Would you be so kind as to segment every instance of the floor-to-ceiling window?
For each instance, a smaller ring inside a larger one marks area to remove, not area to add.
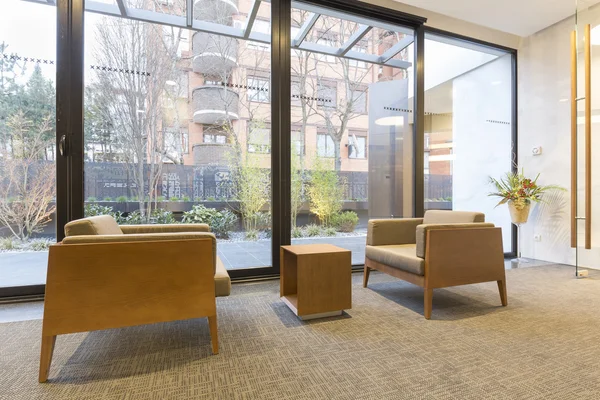
[[[257,35],[248,40],[221,34],[131,19],[123,16],[109,16],[88,12],[85,17],[85,179],[86,215],[111,214],[122,224],[208,223],[218,239],[218,253],[227,270],[271,266],[270,147],[270,3],[260,3],[251,31]],[[194,2],[194,22],[214,25],[225,30],[245,26],[252,4],[248,1],[205,0]],[[128,9],[151,11],[156,18],[163,15],[186,16],[185,1],[149,2],[145,0],[126,1]]]
[[[0,293],[19,294],[14,289],[21,286],[41,285],[45,283],[47,253],[48,246],[56,241],[55,206],[55,105],[56,9],[17,0],[4,0],[0,17]]]
[[[509,214],[504,207],[495,208],[497,201],[487,195],[494,189],[490,182],[490,177],[498,179],[511,171],[515,165],[513,142],[513,54],[507,51],[467,42],[441,34],[425,33],[425,81],[424,184],[425,209],[459,210],[480,211],[486,213],[486,220],[502,227],[505,253],[512,250],[512,227]]]
[[[297,3],[292,10],[291,95],[291,190],[292,244],[329,243],[352,250],[352,264],[363,264],[366,231],[368,219],[413,216],[413,139],[415,133],[413,119],[414,32],[412,28],[376,21],[350,14],[335,13]]]
[[[68,218],[59,206],[57,215],[65,221],[57,224],[53,209],[69,200],[70,209],[81,209],[81,215],[111,214],[122,224],[208,222],[217,236],[219,257],[234,276],[277,273],[277,245],[290,243],[332,243],[352,250],[355,265],[363,262],[367,219],[420,215],[425,197],[425,208],[482,210],[505,231],[505,250],[510,251],[510,228],[505,215],[498,215],[488,203],[486,178],[511,169],[513,54],[486,46],[453,42],[439,32],[420,43],[423,19],[357,2],[291,2],[290,41],[276,46],[290,49],[289,65],[276,54],[271,35],[282,34],[279,2],[235,0],[73,0],[58,4],[85,5],[84,46],[78,47],[79,32],[67,46],[73,56],[83,60],[83,76],[72,77],[55,68],[56,48],[69,35],[56,36],[56,3],[43,0],[9,0],[0,18],[1,67],[0,166],[3,170],[0,191],[0,237],[0,287],[44,284],[47,248]],[[71,163],[77,174],[59,174],[56,184],[73,184],[78,197],[56,196],[54,162],[62,163],[55,146],[55,91],[65,93],[56,77],[84,81],[83,100],[66,106],[60,123],[75,109],[84,111],[84,128],[67,133],[84,144],[68,148],[84,159],[82,164]],[[278,108],[275,93],[288,82],[290,107]],[[290,224],[272,224],[273,215],[286,215],[289,201]],[[425,107],[418,106],[423,98],[422,77],[425,81]],[[58,13],[76,19],[76,6],[71,13]],[[424,140],[425,152],[415,149]],[[426,68],[417,68],[421,58]]]

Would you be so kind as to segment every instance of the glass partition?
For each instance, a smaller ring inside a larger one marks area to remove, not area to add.
[[[497,200],[487,195],[495,189],[490,185],[490,177],[499,178],[511,171],[516,164],[516,160],[511,159],[513,142],[513,100],[512,54],[507,52],[439,35],[427,33],[425,43],[425,90],[424,185],[425,209],[477,211],[485,213],[486,220],[502,228],[503,234],[504,252],[512,251],[512,226],[508,211],[503,207],[495,208]]]

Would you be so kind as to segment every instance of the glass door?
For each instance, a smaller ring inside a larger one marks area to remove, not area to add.
[[[600,60],[600,7],[591,5],[591,1],[579,0],[577,4],[576,27],[572,34],[572,130],[571,211],[571,245],[576,248],[576,267],[578,276],[586,276],[588,268],[600,269],[600,229],[596,228],[600,225],[600,208],[596,206],[600,193],[600,163],[594,157],[600,150],[600,145],[596,133],[600,128]]]
[[[414,167],[413,146],[415,134],[414,100],[415,50],[415,33],[413,28],[370,19],[350,13],[341,13],[296,1],[292,4],[291,23],[292,50],[291,55],[291,238],[292,244],[328,243],[352,250],[352,264],[364,264],[367,223],[370,218],[412,217],[414,213]]]

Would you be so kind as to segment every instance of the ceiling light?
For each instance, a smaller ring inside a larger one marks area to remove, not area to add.
[[[559,102],[567,102],[570,100],[567,98],[562,98],[564,99],[560,99]]]
[[[176,82],[171,80],[167,80],[165,83],[166,85],[171,86],[176,86],[177,84]]]
[[[404,124],[404,117],[402,116],[391,116],[387,117],[383,117],[376,120],[375,119],[375,124],[381,126],[403,126]]]

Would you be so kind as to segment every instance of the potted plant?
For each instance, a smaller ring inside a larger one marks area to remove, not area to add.
[[[490,181],[495,186],[496,191],[488,194],[489,196],[501,198],[496,207],[503,204],[507,204],[510,212],[511,222],[519,228],[518,236],[519,240],[518,256],[517,261],[527,262],[521,258],[520,231],[521,225],[527,222],[528,220],[532,202],[539,202],[543,201],[543,195],[550,190],[566,190],[558,185],[538,185],[539,174],[533,179],[527,178],[522,170],[519,172],[509,172],[503,178],[497,179],[490,177]]]

